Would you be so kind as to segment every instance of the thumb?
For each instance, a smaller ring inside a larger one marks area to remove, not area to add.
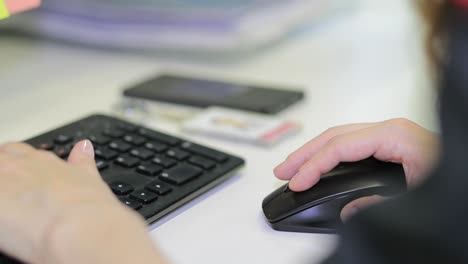
[[[76,143],[72,150],[71,150],[70,154],[68,158],[68,163],[76,166],[81,167],[91,172],[95,173],[98,171],[97,170],[94,158],[94,149],[92,144],[91,141],[87,140],[83,140],[77,143]]]
[[[381,196],[375,195],[374,196],[370,196],[357,199],[349,203],[341,210],[341,214],[340,216],[343,222],[345,222],[355,214],[359,211],[364,209],[370,206],[380,202],[387,199]]]

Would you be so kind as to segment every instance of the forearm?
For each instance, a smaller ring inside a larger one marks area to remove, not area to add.
[[[47,263],[60,264],[64,263],[69,264],[78,264],[87,263],[91,264],[118,263],[166,263],[157,251],[148,235],[145,222],[138,216],[132,212],[122,209],[110,209],[104,214],[97,208],[95,209],[88,209],[84,212],[78,212],[81,217],[67,216],[66,219],[60,220],[56,227],[51,229],[52,231],[47,239],[45,253],[41,262]],[[96,215],[105,216],[98,219],[92,216]],[[91,217],[82,217],[83,213]]]

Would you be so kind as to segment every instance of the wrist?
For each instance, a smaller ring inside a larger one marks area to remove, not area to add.
[[[65,215],[57,220],[50,228],[44,240],[43,254],[41,257],[42,262],[55,264],[64,263],[70,264],[77,263],[135,263],[135,259],[144,258],[154,260],[157,256],[146,230],[146,225],[142,219],[134,213],[120,205],[112,207],[97,206],[74,209],[72,213]]]

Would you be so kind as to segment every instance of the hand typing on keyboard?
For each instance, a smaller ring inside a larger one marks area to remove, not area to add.
[[[19,143],[0,145],[0,211],[9,213],[0,215],[0,251],[16,257],[26,262],[37,263],[130,263],[158,263],[162,261],[147,236],[143,219],[148,223],[154,222],[225,180],[245,162],[240,158],[166,134],[105,115],[93,115],[27,140],[30,145]],[[0,253],[0,263],[15,263],[6,261]]]
[[[144,219],[116,199],[99,174],[95,164],[93,146],[89,140],[78,142],[70,152],[67,163],[49,151],[37,150],[29,145],[21,143],[12,143],[0,145],[0,210],[2,214],[0,218],[0,250],[27,263],[163,263],[147,234]]]

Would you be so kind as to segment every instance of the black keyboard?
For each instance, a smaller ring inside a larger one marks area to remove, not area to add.
[[[145,218],[148,223],[152,223],[232,176],[234,171],[244,164],[243,159],[198,144],[105,115],[93,115],[35,137],[26,141],[37,148],[52,151],[63,160],[67,159],[71,149],[75,143],[83,139],[88,139],[92,141],[95,148],[96,165],[102,177],[109,187],[122,203],[135,210]],[[0,263],[18,263],[0,254]]]
[[[111,117],[102,115],[93,115],[33,138],[26,141],[37,148],[52,151],[62,159],[67,159],[71,149],[76,142],[86,138],[92,141],[95,148],[96,165],[102,177],[120,201],[138,212],[146,219],[148,223],[152,223],[189,201],[225,180],[237,169],[245,163],[242,159],[192,142]]]

